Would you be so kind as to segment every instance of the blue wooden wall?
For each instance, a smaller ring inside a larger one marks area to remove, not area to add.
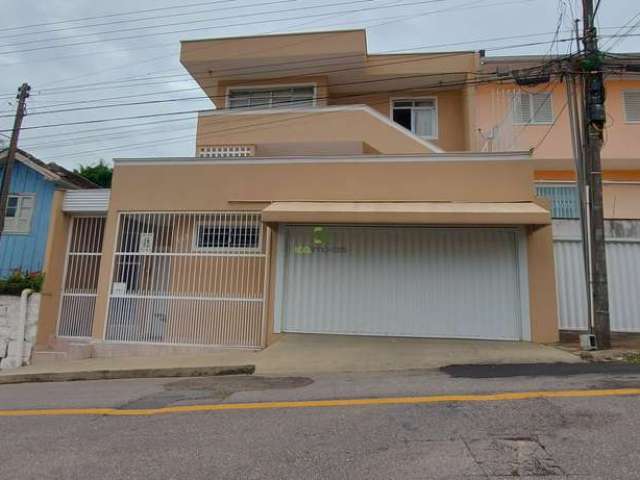
[[[19,162],[15,162],[13,172],[10,193],[14,194],[23,193],[30,193],[35,194],[34,209],[30,234],[18,234],[4,233],[0,238],[0,277],[5,277],[12,271],[16,269],[32,272],[42,271],[47,241],[52,199],[56,188],[53,182],[45,179],[41,174]],[[3,172],[0,167],[0,179]]]

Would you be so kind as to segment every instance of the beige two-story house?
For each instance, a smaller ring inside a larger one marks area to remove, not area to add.
[[[489,339],[554,342],[558,337],[551,217],[548,203],[535,196],[535,164],[529,151],[474,151],[479,55],[473,52],[370,55],[364,30],[188,41],[182,44],[181,61],[215,106],[199,114],[194,155],[183,158],[116,158],[110,201],[69,197],[54,243],[67,254],[50,277],[39,339],[45,344],[51,336],[88,338],[106,352],[123,348],[218,346],[261,348],[290,333]]]

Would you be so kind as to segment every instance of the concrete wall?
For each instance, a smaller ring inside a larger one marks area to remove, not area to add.
[[[47,243],[46,268],[45,278],[42,290],[42,302],[37,341],[37,345],[46,345],[54,334],[55,336],[61,297],[67,246],[71,221],[71,217],[62,212],[63,192],[57,192],[56,197],[52,205],[51,221]]]
[[[317,150],[309,149],[310,145],[323,143],[340,145],[339,144],[365,143],[378,152],[386,154],[409,154],[430,153],[429,148],[405,133],[404,129],[377,117],[363,109],[341,110],[334,109],[314,111],[304,110],[297,111],[293,110],[274,110],[264,113],[240,110],[221,114],[203,114],[199,116],[196,140],[196,148],[213,145],[255,145],[259,156],[266,149],[273,155],[290,155],[293,149],[296,155],[317,154]],[[291,144],[283,151],[274,148],[279,144]],[[350,150],[338,153],[349,154]]]
[[[93,337],[103,338],[111,276],[118,213],[129,211],[177,211],[260,210],[273,201],[450,201],[507,202],[534,201],[533,176],[531,161],[448,161],[347,163],[331,162],[297,163],[257,162],[161,163],[154,165],[116,164],[110,208],[106,226]],[[537,342],[554,342],[557,337],[553,275],[553,256],[550,227],[528,229],[529,278],[533,340]],[[272,267],[267,300],[267,341],[272,343],[274,269]],[[276,236],[272,234],[271,263],[275,267]],[[467,188],[471,182],[484,188]]]
[[[14,368],[29,362],[31,356],[32,348],[35,343],[37,333],[41,294],[33,293],[28,300],[26,314],[25,330],[20,330],[21,322],[21,306],[20,308],[21,298],[17,296],[0,296],[0,369],[5,368]],[[18,354],[18,340],[22,334],[24,337],[23,357],[21,362]]]

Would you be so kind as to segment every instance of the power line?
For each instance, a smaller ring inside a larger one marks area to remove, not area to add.
[[[216,75],[227,74],[226,79],[250,75],[270,73],[289,73],[301,70],[306,70],[310,67],[335,66],[341,66],[346,68],[327,70],[321,70],[310,72],[306,76],[343,72],[361,68],[363,62],[347,62],[315,63],[309,66],[310,60],[304,60],[256,65],[245,67],[238,67],[216,70]],[[39,96],[52,95],[56,92],[67,93],[67,91],[80,92],[119,88],[131,88],[146,85],[165,85],[166,81],[153,82],[152,80],[174,78],[178,75],[190,78],[193,74],[208,73],[208,71],[202,70],[184,74],[166,75],[146,78],[97,82],[90,84],[80,84],[41,90]],[[376,64],[380,66],[436,60],[454,56],[469,55],[470,51],[439,53],[426,53],[421,57],[415,57],[411,59],[403,59]],[[437,48],[445,46],[453,46],[473,42],[456,42],[456,43],[414,47],[392,50],[381,52],[373,56],[389,54],[427,48]],[[487,51],[495,51],[506,49],[548,44],[547,41],[531,42],[485,49]],[[499,40],[538,36],[543,34],[528,34],[508,37],[499,37],[483,41]],[[362,58],[363,54],[352,54],[333,57],[332,60],[341,60],[351,58]],[[300,66],[291,68],[278,68],[271,70],[262,70],[258,72],[255,68],[288,66],[293,64],[301,64]],[[199,90],[199,86],[187,89],[174,90],[170,92]],[[555,39],[556,42],[573,41],[573,38]],[[134,96],[120,96],[113,99],[130,98]],[[126,85],[131,82],[135,82],[135,85]],[[106,86],[116,84],[113,88]],[[236,72],[235,76],[227,75]],[[143,96],[148,94],[139,94]],[[161,94],[165,92],[157,92]]]
[[[223,17],[201,19],[169,23],[157,24],[96,32],[65,36],[63,39],[75,39],[91,37],[102,34],[112,34],[152,29],[185,25],[190,25],[214,21],[230,20],[238,18],[251,17],[263,15],[270,15],[278,13],[288,13],[294,11],[305,11],[310,9],[314,9],[374,2],[375,0],[351,0],[346,1],[315,6],[309,6],[276,10],[270,10],[239,14]],[[42,43],[48,41],[45,39],[37,39],[24,42],[11,43],[2,45],[2,47],[14,47]],[[294,2],[299,0],[276,0],[268,2],[253,4],[252,7],[265,5],[269,5]],[[428,0],[428,3],[437,2],[450,1],[451,0]],[[228,10],[229,8],[212,10],[217,11]],[[108,38],[105,40],[114,40]]]
[[[299,19],[318,18],[339,14],[358,13],[365,11],[363,8],[354,9],[310,15],[306,15],[298,17],[288,17],[276,19],[272,19],[221,25],[217,26],[225,28],[269,23],[290,21]],[[135,35],[124,37],[110,38],[109,41],[115,41],[128,40],[151,37],[177,34],[178,33],[189,33],[199,31],[207,30],[216,26],[209,25],[209,26],[163,32],[157,32],[146,34]],[[6,51],[0,52],[0,55],[4,55],[16,53],[22,53],[75,46],[85,46],[104,42],[104,39],[101,40],[54,45],[49,45],[25,49]],[[367,8],[366,11],[378,10],[392,8],[428,4],[448,0],[422,0]],[[343,2],[343,3],[324,5],[324,7],[352,3],[356,2]],[[294,9],[288,9],[287,13]],[[358,0],[361,1],[372,1],[370,0]],[[216,20],[224,19],[222,18]]]
[[[478,75],[482,75],[474,72],[452,72],[443,74],[442,73],[434,74],[421,74],[402,77],[394,77],[394,79],[402,78],[406,79],[419,78],[434,76],[450,75],[472,73]],[[40,112],[43,113],[68,113],[74,111],[101,108],[110,108],[118,105],[106,105],[104,106],[99,106],[70,109],[65,109],[57,111]],[[341,84],[334,84],[334,86],[346,86],[346,85],[378,83],[382,81],[388,81],[392,79],[373,79],[371,80],[366,80],[350,82],[346,82]],[[138,105],[180,101],[180,99],[170,99],[166,100],[159,100],[147,102],[136,102],[119,105],[122,106],[133,106]],[[385,65],[401,63],[410,63],[413,61],[423,61],[426,59],[418,58],[417,59],[398,61],[400,62],[390,62],[386,64],[377,64],[380,65]],[[139,116],[129,117],[132,119],[150,118],[146,115],[144,116]],[[98,120],[86,121],[97,123],[107,121],[115,121],[105,119],[103,120]],[[168,115],[177,114],[174,112],[169,113],[157,114],[154,115]],[[77,125],[82,124],[82,122],[75,122],[65,125]],[[43,128],[41,127],[25,127],[25,129]],[[342,70],[334,70],[334,72],[348,70],[347,68]],[[446,55],[440,55],[438,59],[442,58]],[[502,47],[505,48],[514,48],[512,47]],[[457,55],[462,54],[458,51]],[[527,71],[532,69],[523,69]],[[194,111],[184,113],[193,113]],[[66,124],[55,125],[62,126]],[[574,39],[567,39],[571,41]]]
[[[199,140],[210,138],[222,133],[229,132],[234,132],[251,130],[266,125],[272,125],[278,123],[285,123],[307,117],[311,115],[316,115],[326,113],[320,110],[318,112],[304,113],[300,115],[278,120],[271,119],[264,121],[247,124],[240,126],[230,127],[214,130],[209,130],[205,133],[199,136]],[[93,150],[89,150],[65,154],[65,158],[84,155],[106,151],[114,151],[121,150],[133,147],[138,147],[150,145],[157,145],[157,140],[152,141],[148,141]],[[183,136],[170,138],[163,138],[163,144],[174,143],[180,142],[194,137],[192,134]],[[476,82],[458,82],[457,85],[461,85],[486,83],[488,81],[496,81],[495,77],[494,79]],[[367,103],[369,105],[388,104],[388,98],[380,101]],[[347,97],[349,98],[366,95],[371,95],[371,92],[366,94],[360,94]],[[390,90],[385,93],[392,93],[404,90]]]
[[[415,87],[410,90],[421,90],[438,89],[471,85],[476,85],[498,81],[505,81],[509,79],[513,80],[513,77],[506,77],[504,73],[494,74],[489,78],[472,81],[465,80],[446,82],[439,82],[435,84]],[[55,127],[94,123],[99,123],[109,121],[114,121],[128,119],[151,118],[166,116],[170,116],[200,113],[199,111],[187,111],[183,112],[177,112],[163,113],[140,116],[95,120],[80,122],[74,122],[62,124],[43,125],[32,127],[26,127],[25,129],[51,128]],[[374,95],[400,93],[407,92],[406,88],[392,90],[376,91],[341,96],[341,97],[331,96],[332,99],[340,98],[340,100],[376,96]],[[329,99],[329,97],[321,97],[317,100]],[[309,115],[322,112],[322,109],[317,112],[309,113]],[[388,103],[388,98],[383,101],[378,103]],[[367,102],[374,105],[377,102]],[[218,110],[232,110],[228,108]]]
[[[84,17],[80,18],[33,24],[11,27],[3,27],[2,30],[7,31],[11,31],[42,27],[93,20],[108,18],[112,18],[150,12],[171,10],[189,8],[200,6],[222,3],[226,3],[239,0],[208,0],[210,1],[188,4],[177,4],[169,6],[115,13],[113,14],[105,14],[97,16]]]
[[[553,121],[546,131],[544,135],[535,146],[533,149],[537,150],[546,140],[562,115],[568,106],[568,102],[565,101],[564,105],[555,117]]]
[[[624,36],[624,34],[620,33],[627,29],[627,34],[630,34],[632,30],[627,28],[633,21],[640,17],[640,10],[635,15],[625,22],[625,24],[619,28],[613,36],[609,36],[610,40],[603,44],[603,48],[611,49],[616,44],[615,39]],[[600,37],[603,38],[605,37]]]
[[[0,39],[47,34],[48,33],[55,33],[63,31],[92,28],[103,26],[109,26],[118,24],[139,22],[153,20],[160,18],[188,16],[227,10],[231,9],[250,8],[267,5],[296,2],[300,0],[274,0],[274,1],[252,4],[231,6],[220,8],[193,11],[191,12],[175,13],[130,19],[125,19],[87,25],[77,25],[47,30],[40,30],[36,32],[25,32],[7,35],[0,35]],[[225,0],[218,2],[207,2],[204,4],[231,3],[240,1],[242,0]],[[93,32],[93,34],[110,33],[109,30],[105,32]],[[4,46],[11,46],[15,44],[5,44]],[[43,40],[36,40],[28,43],[32,43]],[[172,10],[176,7],[171,7]]]
[[[601,4],[601,0],[597,0],[596,6],[595,6],[593,15],[594,17],[595,18],[598,12],[599,8]]]

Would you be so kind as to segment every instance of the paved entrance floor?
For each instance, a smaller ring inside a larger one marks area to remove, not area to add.
[[[82,371],[173,368],[244,365],[251,364],[256,366],[256,374],[295,374],[393,371],[434,369],[453,364],[526,363],[580,362],[579,356],[554,347],[521,342],[400,338],[301,334],[285,334],[275,343],[263,351],[222,350],[204,354],[190,355],[127,356],[66,361],[56,360],[11,371],[1,371],[0,375],[16,373],[46,373]]]

